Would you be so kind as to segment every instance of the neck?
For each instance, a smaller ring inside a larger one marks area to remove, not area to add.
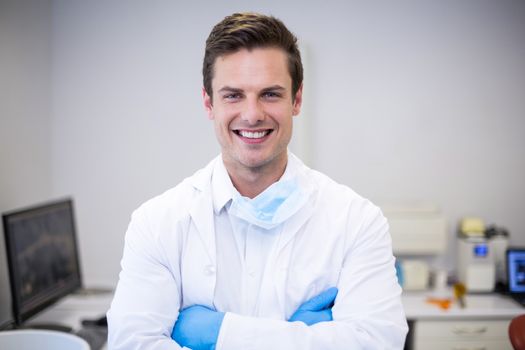
[[[234,186],[241,195],[249,198],[253,198],[260,194],[267,188],[280,179],[284,172],[288,161],[287,155],[285,152],[284,156],[279,159],[262,166],[254,168],[246,167],[240,167],[237,165],[230,162],[223,158],[224,164]]]

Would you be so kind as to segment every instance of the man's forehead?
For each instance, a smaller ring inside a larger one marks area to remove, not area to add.
[[[242,85],[256,85],[259,87],[264,87],[279,86],[283,88],[291,88],[291,77],[289,71],[286,53],[280,49],[272,48],[259,48],[250,50],[243,49],[230,54],[224,55],[217,57],[214,67],[214,71],[212,83],[215,91],[226,86],[233,88],[241,88]]]

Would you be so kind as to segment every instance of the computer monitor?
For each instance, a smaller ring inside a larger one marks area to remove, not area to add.
[[[506,253],[507,255],[507,268],[508,288],[510,293],[519,293],[525,296],[525,248],[509,248]]]
[[[81,287],[81,279],[72,199],[69,198],[3,214],[3,219],[8,266],[11,288],[11,296],[13,307],[13,317],[16,324],[20,325],[32,316],[48,307],[60,299]]]

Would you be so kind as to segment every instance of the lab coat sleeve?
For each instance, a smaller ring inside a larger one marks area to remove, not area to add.
[[[333,309],[333,321],[319,323],[309,327],[301,322],[290,322],[242,316],[227,312],[222,325],[217,345],[217,350],[247,349],[251,350],[276,349],[333,349],[402,349],[408,329],[400,297],[401,291],[396,277],[390,237],[386,220],[378,209],[374,207],[354,237],[348,240],[346,250],[345,259],[337,286],[339,290]]]
[[[124,349],[128,350],[139,349],[143,350],[152,349],[182,349],[179,345],[171,339],[172,328],[178,315],[180,303],[180,280],[178,266],[171,266],[162,246],[176,246],[173,236],[159,234],[157,229],[153,230],[149,227],[144,210],[139,209],[134,213],[126,235],[124,252],[121,264],[122,269],[112,304],[107,316],[109,329],[108,348],[112,350]]]

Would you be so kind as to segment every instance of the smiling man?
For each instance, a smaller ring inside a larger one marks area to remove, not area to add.
[[[307,167],[287,149],[292,135],[293,118],[299,114],[302,102],[303,80],[302,64],[295,37],[277,18],[251,13],[229,15],[214,27],[207,40],[203,68],[203,101],[221,147],[221,154],[205,167],[172,189],[144,204],[134,212],[127,234],[119,283],[108,316],[110,349],[272,349],[402,349],[407,327],[400,299],[401,290],[397,282],[387,222],[377,207],[348,188]]]
[[[223,162],[237,191],[246,197],[253,198],[273,183],[277,182],[284,172],[287,162],[287,146],[292,136],[292,117],[299,113],[302,100],[302,85],[296,91],[292,91],[292,80],[287,67],[287,57],[281,48],[264,48],[242,49],[234,53],[218,57],[215,63],[211,92],[203,89],[204,103],[210,119],[214,120],[216,134],[221,146]]]

